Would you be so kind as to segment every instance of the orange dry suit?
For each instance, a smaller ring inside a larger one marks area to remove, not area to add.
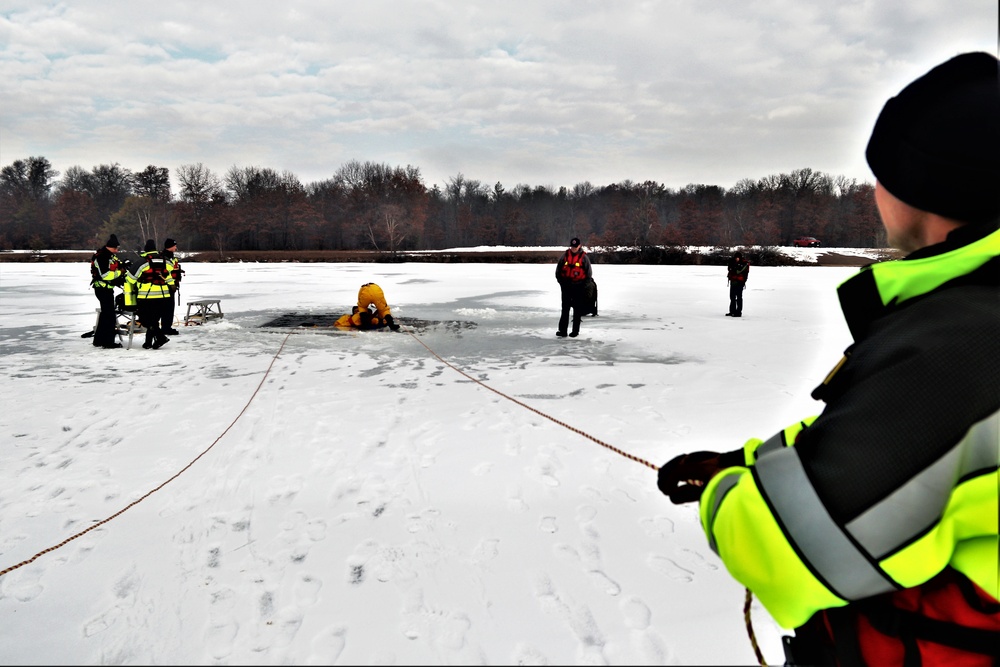
[[[377,328],[388,325],[394,331],[400,328],[395,323],[381,287],[374,283],[366,283],[359,289],[357,305],[352,310],[352,314],[342,316],[335,322],[334,326],[345,328],[351,327],[364,329]]]

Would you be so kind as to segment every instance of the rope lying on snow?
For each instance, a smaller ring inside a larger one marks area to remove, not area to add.
[[[658,466],[613,446],[581,430],[569,425],[498,390],[473,377],[452,364],[440,356],[411,331],[406,331],[411,337],[419,343],[432,355],[447,366],[486,389],[521,406],[602,446],[626,458],[639,463],[656,471],[660,470]],[[744,608],[744,618],[749,638],[758,661],[761,667],[767,667],[767,663],[764,658],[758,644],[752,624],[751,613],[752,593],[747,587]]]
[[[532,412],[572,431],[596,443],[629,459],[655,470],[659,470],[659,467],[645,460],[617,448],[574,427],[569,425],[487,385],[481,381],[471,376],[444,359],[435,352],[414,334],[410,332],[406,332],[411,336],[434,356],[443,363],[457,372],[487,389],[527,409]]]
[[[216,445],[245,413],[263,385],[293,331],[286,334],[257,387],[239,413],[226,428],[207,448],[171,477],[112,515],[54,545],[39,552],[30,558],[0,571],[0,577],[33,562],[41,556],[56,550],[91,531],[111,521],[164,487],[178,477]],[[481,386],[531,411],[628,459],[641,464],[655,471],[660,469],[656,465],[613,446],[495,389],[466,373],[441,357],[412,332],[406,331],[410,336],[424,347],[429,353],[450,368]],[[768,667],[759,648],[753,629],[750,613],[752,598],[752,592],[747,588],[744,609],[744,616],[749,637],[759,664],[763,667]]]
[[[171,477],[112,515],[71,536],[59,543],[41,551],[30,558],[0,571],[0,577],[12,571],[31,563],[43,555],[56,550],[91,531],[111,521],[164,487],[182,474],[217,444],[244,414],[254,399],[266,380],[274,364],[284,347],[290,335],[289,333],[282,341],[281,345],[273,357],[259,384],[240,412],[219,436],[203,451]]]

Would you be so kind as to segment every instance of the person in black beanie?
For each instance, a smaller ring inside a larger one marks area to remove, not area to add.
[[[572,329],[568,335],[575,338],[579,335],[582,316],[588,308],[587,285],[592,279],[592,264],[579,239],[575,237],[570,240],[569,248],[562,254],[555,268],[555,277],[560,287],[561,299],[561,308],[556,337],[566,337],[570,319],[570,311],[572,308]]]
[[[1000,517],[1000,188],[1000,64],[996,56],[983,52],[960,54],[920,76],[884,105],[869,139],[865,155],[876,179],[875,201],[890,243],[907,254],[903,259],[872,264],[841,284],[837,294],[854,343],[811,395],[826,404],[819,415],[807,417],[763,440],[751,439],[742,448],[725,453],[701,451],[675,457],[659,468],[658,487],[674,504],[701,501],[700,519],[710,544],[733,576],[753,593],[782,627],[796,630],[783,640],[788,665],[1000,665]]]
[[[727,266],[727,279],[729,287],[730,305],[726,316],[737,317],[742,317],[743,301],[743,292],[747,282],[749,273],[749,262],[744,259],[741,252],[737,251],[733,256]]]
[[[176,254],[177,244],[175,240],[167,238],[164,243],[164,248],[161,254],[167,264],[168,271],[173,279],[173,284],[169,286],[170,296],[169,302],[164,304],[162,308],[160,329],[167,335],[175,335],[179,333],[173,326],[175,310],[175,302],[178,297],[180,283],[183,272]]]
[[[100,312],[94,335],[93,346],[107,349],[121,348],[122,344],[116,341],[117,323],[114,300],[114,288],[123,286],[125,282],[125,265],[117,255],[120,244],[116,234],[111,234],[104,247],[97,250],[91,257],[91,285],[100,304]]]

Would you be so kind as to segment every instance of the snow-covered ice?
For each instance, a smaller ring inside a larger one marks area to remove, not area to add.
[[[751,268],[743,319],[730,319],[724,266],[594,266],[601,314],[585,318],[579,339],[555,338],[560,298],[552,264],[188,264],[177,315],[182,319],[189,299],[220,298],[224,320],[184,328],[161,350],[100,350],[80,336],[93,326],[96,305],[85,264],[0,263],[0,400],[0,571],[0,613],[0,664],[755,664],[743,614],[744,592],[705,543],[694,505],[674,506],[657,491],[655,467],[685,450],[730,450],[822,409],[808,396],[850,343],[834,290],[856,267]],[[262,329],[261,325],[286,312],[338,315],[349,311],[362,282],[378,281],[405,330],[401,333]],[[781,664],[780,630],[755,600],[752,625],[767,662]]]

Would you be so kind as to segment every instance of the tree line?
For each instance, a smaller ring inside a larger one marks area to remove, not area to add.
[[[151,165],[136,173],[114,162],[87,169],[74,165],[60,175],[45,157],[27,157],[0,168],[0,249],[96,249],[114,232],[127,250],[140,248],[148,238],[160,245],[167,236],[179,241],[184,251],[356,250],[399,251],[499,245],[519,246],[564,245],[575,235],[589,245],[640,247],[672,245],[788,245],[795,236],[814,236],[833,247],[885,247],[885,237],[874,202],[874,185],[805,168],[759,179],[743,179],[730,189],[700,183],[674,190],[651,180],[639,183],[628,180],[600,187],[584,181],[568,189],[519,184],[509,190],[499,182],[491,186],[457,173],[442,188],[425,186],[418,168],[357,161],[346,162],[328,179],[303,185],[294,174],[263,167],[232,167],[221,176],[199,163],[181,165],[171,175],[168,168]]]

